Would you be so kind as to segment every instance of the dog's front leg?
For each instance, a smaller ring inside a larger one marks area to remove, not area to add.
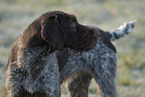
[[[46,97],[60,97],[61,92],[60,85],[59,80],[60,82],[59,74],[59,70],[57,62],[55,57],[52,58],[48,61],[46,66],[43,72],[43,77],[41,78],[42,80],[43,85],[42,90],[45,91],[46,95],[48,96]]]

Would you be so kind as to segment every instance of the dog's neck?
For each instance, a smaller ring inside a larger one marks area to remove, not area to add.
[[[39,74],[41,71],[42,70],[45,68],[45,64],[44,64],[46,60],[44,59],[47,57],[51,54],[55,53],[55,51],[52,47],[48,45],[44,45],[44,47],[38,47],[30,48],[26,48],[22,46],[19,48],[18,53],[17,60],[17,64],[19,68],[24,68],[21,70],[23,70],[28,73],[28,74],[32,76],[33,79],[35,79],[35,75]],[[41,70],[38,70],[39,69]]]

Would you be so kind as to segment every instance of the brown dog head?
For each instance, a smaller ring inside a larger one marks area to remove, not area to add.
[[[52,12],[48,12],[42,15],[41,24],[42,29],[41,31],[41,35],[45,41],[55,48],[58,49],[63,49],[65,47],[74,48],[72,49],[81,50],[87,50],[93,47],[96,43],[99,36],[100,35],[98,31],[90,27],[79,24],[75,16],[73,15],[68,14],[60,11],[54,11]]]
[[[87,50],[95,46],[95,45],[100,34],[98,31],[93,28],[79,24],[75,16],[73,15],[68,14],[60,11],[51,11],[46,13],[41,16],[30,25],[27,30],[31,30],[29,29],[30,27],[32,31],[28,31],[31,32],[31,35],[26,35],[28,36],[27,39],[25,40],[33,40],[31,39],[28,39],[28,37],[33,37],[33,39],[34,40],[28,43],[32,44],[36,44],[36,40],[37,42],[37,44],[41,45],[44,43],[41,43],[43,39],[46,42],[50,45],[57,50],[61,50],[66,47],[71,48],[76,50],[81,51]],[[41,38],[42,38],[40,43],[38,40],[38,38]],[[34,35],[32,34],[34,33]],[[32,32],[33,30],[33,33]],[[36,34],[38,35],[35,35]],[[39,36],[40,34],[40,37]]]

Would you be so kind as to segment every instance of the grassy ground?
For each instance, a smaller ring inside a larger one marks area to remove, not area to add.
[[[77,17],[79,22],[86,24],[96,25],[102,29],[109,30],[117,27],[123,23],[127,21],[133,20],[137,20],[136,28],[132,34],[119,40],[114,43],[118,51],[119,56],[118,69],[117,86],[120,97],[145,97],[145,92],[144,94],[145,88],[145,46],[145,0],[79,0],[28,0],[30,1],[22,0],[0,0],[0,97],[6,97],[6,92],[4,84],[5,82],[5,70],[7,62],[9,51],[12,44],[15,39],[32,21],[43,13],[50,10],[62,10],[66,12],[75,14]],[[89,93],[91,97],[96,97],[97,93],[96,84],[94,80],[93,80],[90,86]],[[67,91],[63,85],[62,91],[63,97],[67,97]]]

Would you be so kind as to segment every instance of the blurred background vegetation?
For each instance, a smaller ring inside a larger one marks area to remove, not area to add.
[[[119,26],[125,22],[132,20],[137,20],[136,27],[133,33],[117,41],[113,42],[117,49],[119,55],[117,85],[120,97],[145,97],[145,0],[0,0],[0,97],[7,97],[5,86],[5,74],[8,57],[11,46],[13,42],[19,34],[23,32],[24,29],[35,19],[41,15],[41,14],[50,10],[61,10],[66,12],[75,14],[77,17],[79,22],[84,24],[88,24],[95,25],[105,30],[109,30],[115,28]],[[95,81],[93,80],[90,86],[89,93],[90,97],[97,97],[97,90]],[[67,92],[65,86],[63,86],[62,91],[63,97],[68,97]]]

